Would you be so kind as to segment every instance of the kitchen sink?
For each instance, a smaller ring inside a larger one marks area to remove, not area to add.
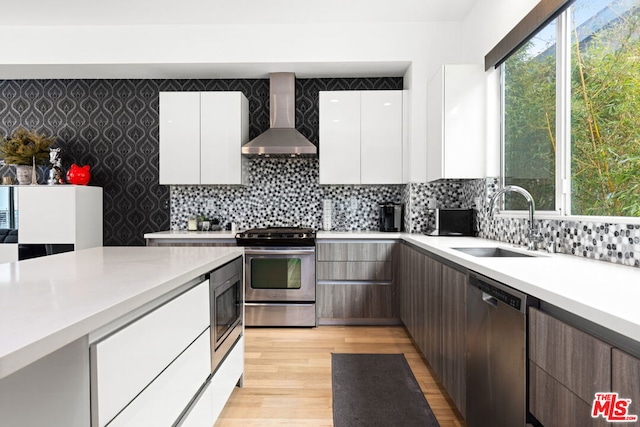
[[[498,247],[463,247],[459,248],[452,248],[452,249],[466,253],[473,256],[480,257],[534,257],[534,255],[522,252],[513,251],[505,249]]]

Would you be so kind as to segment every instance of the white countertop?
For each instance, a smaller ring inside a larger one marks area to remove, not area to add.
[[[235,239],[236,232],[226,231],[227,230],[219,231],[197,231],[175,230],[171,230],[165,231],[144,234],[144,239],[204,239],[202,240],[211,239]]]
[[[227,247],[100,247],[17,262],[0,264],[0,379],[73,341],[93,331],[242,254],[243,248]]]
[[[469,237],[441,237],[404,233],[371,231],[349,232],[317,231],[317,240],[354,239],[382,240],[387,239],[401,239],[467,268],[490,277],[572,313],[640,342],[640,269],[606,262],[587,259],[571,255],[538,253],[536,258],[489,258],[477,257],[452,249],[456,247],[499,247],[514,249],[513,245],[491,240]],[[166,236],[177,237],[175,233]],[[154,237],[162,234],[154,232]]]

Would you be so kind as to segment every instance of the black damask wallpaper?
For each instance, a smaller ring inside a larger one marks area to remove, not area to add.
[[[125,80],[12,80],[0,81],[0,136],[4,137],[23,127],[57,137],[57,145],[63,150],[63,166],[65,170],[73,163],[91,165],[91,185],[100,186],[104,188],[104,244],[108,246],[121,245],[144,245],[143,233],[169,229],[169,187],[158,185],[158,100],[160,91],[242,91],[249,100],[251,139],[269,127],[269,79],[167,80]],[[402,89],[402,78],[330,78],[326,79],[297,79],[296,84],[296,128],[313,143],[318,144],[318,92],[326,90],[391,90]],[[43,206],[43,218],[55,218],[55,207]],[[48,175],[48,166],[38,169],[39,182],[44,184]],[[1,166],[0,176],[14,175],[13,167]]]

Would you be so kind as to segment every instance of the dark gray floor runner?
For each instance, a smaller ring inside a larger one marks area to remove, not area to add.
[[[377,426],[386,427],[400,426],[405,427],[415,426],[426,427],[435,427],[439,425],[416,380],[403,354],[358,354],[332,353],[332,386],[334,427],[364,426],[369,427]]]

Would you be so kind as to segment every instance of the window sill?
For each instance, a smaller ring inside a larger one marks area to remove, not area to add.
[[[554,212],[542,211],[544,212],[536,212],[534,216],[535,220],[573,221],[580,222],[603,223],[614,224],[627,224],[640,225],[640,217],[603,216],[564,215]],[[498,213],[494,213],[494,217],[501,218],[528,218],[528,212],[524,211],[501,211]]]

